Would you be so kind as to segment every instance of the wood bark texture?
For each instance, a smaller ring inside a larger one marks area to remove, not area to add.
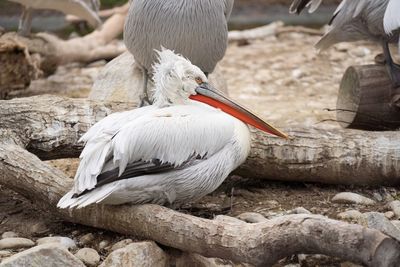
[[[342,127],[369,130],[394,130],[400,128],[400,88],[394,89],[385,65],[366,65],[364,66],[353,66],[348,68],[345,73],[341,82],[337,104],[337,119]]]
[[[209,220],[186,215],[157,205],[119,206],[94,205],[81,210],[60,210],[55,207],[60,198],[72,185],[73,181],[60,171],[40,160],[76,156],[82,148],[77,143],[78,138],[96,121],[116,110],[124,110],[130,107],[129,103],[104,104],[85,100],[75,100],[49,96],[41,96],[0,102],[0,184],[20,193],[43,209],[50,210],[69,221],[154,240],[162,244],[186,251],[201,254],[208,257],[216,257],[253,264],[257,266],[269,266],[286,256],[298,253],[316,254],[324,254],[371,266],[396,266],[400,261],[400,243],[376,230],[329,219],[318,215],[290,215],[255,224],[241,223],[234,221]]]
[[[25,46],[13,39],[6,38],[0,36],[0,99],[5,98],[8,93],[25,88],[30,84],[31,80],[35,79],[41,74],[41,70],[38,67],[38,63],[35,56],[31,56]]]
[[[244,176],[269,179],[289,181],[317,182],[335,184],[371,185],[375,184],[396,185],[400,184],[400,132],[373,132],[343,129],[330,130],[312,129],[285,129],[290,136],[289,140],[274,137],[263,133],[257,130],[252,131],[252,147],[250,155],[247,160],[236,172]],[[134,108],[136,103],[124,103],[102,104],[98,102],[79,99],[72,99],[49,96],[42,96],[4,101],[0,101],[0,128],[23,140],[28,150],[36,154],[42,159],[51,159],[71,157],[77,157],[82,149],[82,144],[77,144],[78,139],[93,124],[112,112]]]

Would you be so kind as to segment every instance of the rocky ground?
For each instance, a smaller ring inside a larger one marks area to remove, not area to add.
[[[337,92],[342,74],[348,66],[372,63],[380,48],[367,43],[345,44],[338,45],[328,51],[318,55],[312,46],[320,37],[295,31],[241,44],[231,44],[221,65],[228,84],[230,95],[235,99],[254,110],[269,121],[280,127],[290,127],[294,126],[332,128],[339,127],[336,123],[334,113],[326,110],[335,107]],[[388,229],[390,235],[399,238],[400,230],[392,225],[399,226],[400,208],[398,188],[388,187],[361,187],[325,185],[305,183],[287,183],[253,179],[249,177],[232,176],[214,193],[181,211],[208,218],[221,214],[237,217],[245,221],[254,222],[292,213],[309,213],[320,214],[333,218]],[[4,266],[20,266],[27,258],[38,257],[49,252],[48,246],[57,247],[53,252],[57,260],[63,259],[70,264],[64,266],[96,266],[100,264],[104,267],[130,265],[117,265],[123,260],[140,262],[146,253],[154,256],[145,258],[150,266],[157,266],[166,260],[167,255],[151,242],[139,243],[131,243],[138,240],[133,236],[125,236],[97,229],[85,227],[64,222],[45,211],[40,211],[35,208],[35,203],[31,203],[5,188],[1,188],[0,201],[0,231],[3,235],[0,241],[0,258],[6,263],[13,260],[17,264]],[[71,97],[86,97],[89,93],[92,82],[105,62],[98,62],[88,66],[72,65],[60,67],[55,75],[33,82],[26,95],[32,94],[38,88],[45,88],[54,93]],[[294,255],[290,258],[282,260],[277,266],[355,266],[336,259],[327,258],[323,256]],[[48,162],[73,176],[78,162],[72,159]],[[213,264],[198,266],[231,266],[227,262],[213,261]],[[12,255],[25,250],[25,253],[6,259]],[[65,251],[66,246],[71,252]]]

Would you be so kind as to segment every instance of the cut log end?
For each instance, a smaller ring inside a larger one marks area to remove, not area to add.
[[[395,130],[400,128],[400,109],[398,103],[400,96],[399,90],[393,88],[390,78],[384,65],[367,65],[363,66],[352,66],[347,69],[343,77],[340,87],[337,103],[337,119],[340,125],[344,128],[349,128],[369,130]]]

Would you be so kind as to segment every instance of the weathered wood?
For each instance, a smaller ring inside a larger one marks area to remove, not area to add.
[[[66,220],[87,225],[154,240],[164,245],[187,251],[201,254],[208,257],[215,257],[232,260],[238,262],[246,262],[259,266],[270,266],[280,259],[298,253],[317,254],[324,254],[367,265],[380,267],[393,266],[400,261],[400,244],[392,238],[387,236],[376,230],[329,219],[318,215],[292,215],[280,217],[266,222],[253,224],[203,219],[180,213],[157,205],[117,206],[109,206],[95,205],[79,210],[59,210],[55,208],[58,200],[72,185],[72,180],[68,178],[58,170],[51,167],[12,141],[7,142],[3,139],[0,143],[0,184],[20,193],[45,210],[50,210]]]
[[[38,67],[38,63],[34,56],[32,57],[25,46],[12,39],[6,38],[0,36],[0,99],[3,99],[8,93],[25,88],[30,84],[31,80],[36,79],[41,73]]]
[[[66,40],[62,40],[53,35],[45,33],[39,33],[29,38],[20,36],[13,32],[4,34],[0,36],[0,99],[4,98],[7,93],[11,91],[25,89],[30,83],[30,81],[38,77],[38,73],[43,73],[47,75],[54,73],[58,65],[75,62],[89,63],[101,59],[111,59],[121,54],[126,50],[122,42],[114,40],[122,33],[124,23],[124,19],[127,12],[128,5],[125,5],[102,25],[101,29],[95,31],[83,37]],[[5,50],[6,47],[10,48],[10,44],[14,44],[16,50]]]
[[[400,88],[394,89],[386,68],[384,65],[367,65],[365,66],[353,66],[348,68],[345,73],[341,82],[337,104],[337,119],[341,126],[347,128],[363,129],[368,130],[394,130],[400,128]]]
[[[302,181],[338,184],[349,184],[368,185],[375,184],[400,185],[400,132],[371,132],[355,130],[286,129],[292,139],[285,140],[267,135],[255,129],[252,133],[252,147],[249,159],[236,171],[240,174],[251,177],[290,181]],[[6,136],[17,136],[29,150],[34,153],[42,159],[54,159],[68,157],[78,157],[83,145],[77,143],[78,139],[92,124],[114,111],[134,108],[134,103],[121,103],[105,104],[98,102],[79,99],[72,99],[49,96],[42,96],[4,101],[0,101],[0,128],[7,132]]]

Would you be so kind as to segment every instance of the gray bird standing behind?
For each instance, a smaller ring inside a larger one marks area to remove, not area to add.
[[[133,55],[138,64],[144,69],[145,80],[144,89],[144,98],[147,98],[147,79],[152,65],[156,60],[156,55],[154,49],[160,49],[163,47],[173,50],[178,53],[189,59],[193,64],[198,66],[203,72],[207,74],[212,72],[217,64],[223,57],[227,48],[228,32],[227,21],[229,17],[233,6],[234,0],[175,0],[171,1],[161,0],[135,0],[131,5],[125,22],[124,35],[124,41],[127,48]]]
[[[370,40],[382,44],[384,53],[394,86],[396,87],[400,86],[400,67],[393,62],[388,45],[390,43],[399,43],[400,21],[400,0],[343,0],[334,13],[329,25],[331,26],[328,32],[319,40],[315,46],[320,51],[324,50],[335,44],[341,42],[349,42],[363,40]],[[299,14],[304,8],[309,7],[309,12],[316,11],[322,0],[294,0],[290,8],[289,12]]]

